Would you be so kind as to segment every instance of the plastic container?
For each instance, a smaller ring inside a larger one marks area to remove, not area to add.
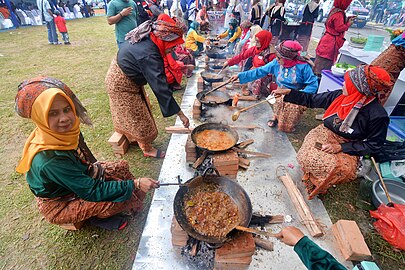
[[[330,70],[323,70],[321,79],[317,93],[330,92],[330,91],[341,90],[343,85],[344,79],[343,77],[338,77],[334,76]]]
[[[365,46],[364,49],[364,51],[373,51],[380,52],[384,42],[384,36],[373,35],[369,35]]]

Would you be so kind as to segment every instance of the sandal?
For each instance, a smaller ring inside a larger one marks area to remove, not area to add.
[[[242,95],[245,96],[250,96],[251,94],[249,90],[247,89],[242,89]]]
[[[157,149],[156,155],[153,155],[145,153],[143,154],[145,158],[146,157],[160,158],[164,158],[166,153],[165,152],[160,150],[161,149]]]
[[[128,224],[128,222],[126,218],[120,215],[116,215],[107,218],[103,218],[91,217],[88,221],[90,225],[104,229],[112,231],[115,230],[119,230],[117,231],[124,229]]]
[[[268,121],[267,124],[269,127],[276,127],[278,123],[278,120],[276,119],[272,119]]]

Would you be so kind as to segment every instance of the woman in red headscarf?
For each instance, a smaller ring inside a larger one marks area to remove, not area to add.
[[[323,36],[319,42],[316,51],[316,55],[314,70],[315,75],[319,76],[320,78],[322,70],[330,70],[332,66],[336,61],[339,53],[339,49],[343,46],[345,40],[344,37],[345,33],[354,22],[354,17],[346,17],[345,11],[348,7],[352,0],[335,0],[333,9],[331,10],[325,23],[325,32]]]
[[[335,91],[311,95],[301,92],[282,89],[273,91],[278,95],[284,95],[284,102],[289,102],[313,108],[322,108],[326,109],[323,119],[323,124],[310,131],[306,137],[298,153],[297,158],[305,173],[303,179],[311,200],[317,194],[326,192],[329,187],[333,185],[351,181],[356,178],[356,172],[359,156],[372,155],[379,152],[386,137],[389,121],[389,117],[380,102],[379,97],[391,88],[392,83],[388,72],[378,66],[364,65],[346,73],[342,91]]]
[[[131,143],[138,143],[145,156],[163,158],[165,153],[154,148],[152,143],[157,136],[157,129],[143,86],[148,83],[156,97],[164,118],[177,114],[185,127],[189,127],[189,120],[184,114],[175,100],[168,85],[165,73],[165,58],[174,50],[175,46],[185,42],[182,38],[183,30],[175,21],[165,14],[160,14],[156,22],[147,21],[127,34],[126,38],[129,42],[124,43],[118,52],[117,58],[112,61],[105,80],[110,100],[111,112],[115,131],[125,135]]]
[[[224,63],[223,68],[235,65],[247,59],[252,58],[253,69],[260,67],[272,61],[276,57],[274,49],[270,44],[272,39],[272,34],[266,30],[262,30],[255,35],[255,46],[252,47],[240,54],[235,56]],[[268,95],[269,93],[267,89],[268,84],[271,82],[272,76],[270,75],[264,77],[248,86],[249,91],[246,89],[247,92],[243,92],[244,95],[249,95],[251,90],[254,94],[259,95]]]

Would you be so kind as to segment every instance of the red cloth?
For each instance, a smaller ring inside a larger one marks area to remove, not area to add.
[[[254,36],[259,40],[261,47],[259,48],[255,47],[256,49],[255,53],[257,54],[268,48],[272,39],[272,33],[266,30],[263,30],[259,32]]]
[[[184,43],[184,40],[180,37],[172,41],[164,41],[155,36],[151,31],[150,36],[151,39],[159,49],[161,55],[162,55],[164,63],[166,77],[169,84],[173,83],[175,81],[180,83],[182,78],[181,68],[176,61],[175,61],[170,53],[166,55],[165,51],[178,45]],[[176,22],[166,14],[160,14],[156,20],[160,20],[165,21],[176,26]]]
[[[54,17],[54,21],[60,33],[64,33],[67,32],[66,23],[65,19],[59,15],[58,16],[57,15],[55,19]]]
[[[352,0],[334,0],[334,2],[333,6],[342,10],[346,10],[350,4],[351,4]]]
[[[346,17],[344,11],[333,8],[331,12],[335,12],[329,17],[325,23],[325,33],[318,44],[316,51],[316,55],[331,60],[335,62],[339,53],[339,49],[342,47],[345,40],[344,37],[345,32],[349,29],[350,25],[346,21]]]
[[[353,83],[347,71],[344,77],[344,86],[346,89],[348,95],[346,96],[342,94],[333,101],[327,109],[323,117],[324,119],[336,113],[341,120],[344,120],[348,115],[354,106],[362,99],[366,97],[365,95],[359,92]],[[385,82],[390,82],[390,75],[383,69],[379,67],[375,66],[370,66],[370,71],[375,74],[378,79],[374,80],[369,80],[371,73],[366,75],[369,86],[373,89],[378,89]],[[365,105],[367,104],[376,98],[375,96],[368,96],[363,103]]]
[[[167,79],[168,84],[172,84],[172,83],[176,82],[180,84],[182,79],[183,75],[181,71],[181,67],[185,65],[184,64],[180,62],[178,62],[173,58],[171,54],[168,54],[164,59],[165,72]]]

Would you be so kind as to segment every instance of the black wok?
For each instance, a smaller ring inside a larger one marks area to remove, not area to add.
[[[228,53],[224,50],[221,50],[217,48],[212,48],[214,49],[210,49],[206,51],[206,55],[211,58],[224,59],[226,59],[226,55]]]
[[[209,67],[212,69],[222,69],[223,68],[223,64],[219,64],[215,63],[213,64],[209,64]]]
[[[196,96],[197,100],[201,102],[202,104],[207,105],[213,107],[215,106],[224,104],[229,101],[230,97],[226,92],[218,91],[214,92],[213,92],[208,95],[204,95],[204,92],[199,92]]]
[[[228,195],[233,201],[237,205],[240,218],[238,225],[246,227],[250,222],[252,215],[252,207],[250,199],[245,190],[236,182],[226,177],[220,176],[217,170],[213,168],[208,168],[202,176],[198,176],[192,179],[187,181],[185,186],[180,187],[175,196],[173,205],[175,217],[180,226],[191,236],[196,239],[210,243],[224,243],[228,238],[226,237],[211,237],[202,235],[195,230],[186,217],[184,206],[184,201],[186,196],[192,189],[202,185],[206,185],[212,183],[219,185],[218,191],[222,192]],[[213,174],[207,175],[207,171],[215,171],[217,175]]]
[[[218,152],[227,150],[231,148],[236,145],[239,139],[238,133],[233,129],[229,126],[224,124],[218,123],[205,123],[200,125],[193,129],[191,133],[191,138],[195,145],[199,148],[207,151],[214,152]],[[216,130],[226,132],[233,138],[233,145],[229,147],[225,147],[221,149],[215,150],[210,150],[203,147],[197,143],[196,136],[199,133],[206,130]]]
[[[214,82],[222,82],[224,78],[224,74],[218,74],[214,72],[204,71],[202,72],[201,73],[201,77],[206,81],[211,83]]]

